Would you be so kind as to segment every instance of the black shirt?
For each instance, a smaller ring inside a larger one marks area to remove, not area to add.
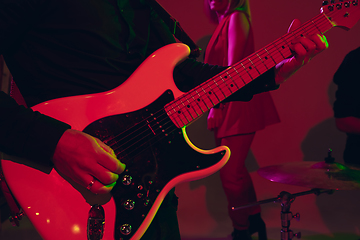
[[[140,64],[155,50],[167,44],[175,42],[174,38],[157,14],[143,0],[0,0],[0,52],[3,56],[28,106],[33,106],[39,103],[52,99],[69,96],[107,91],[116,87],[123,83]],[[0,151],[31,159],[48,164],[54,152],[56,145],[62,133],[71,126],[19,106],[0,91]],[[204,64],[188,59],[175,68],[174,75],[176,84],[182,91],[187,91],[226,68]],[[274,71],[269,71],[261,77],[240,90],[228,100],[250,100],[253,94],[277,88],[274,82]]]
[[[360,77],[359,73],[360,59],[360,48],[357,48],[346,55],[346,56],[338,69],[335,74],[333,80],[335,84],[337,84],[338,88],[336,92],[336,100],[333,107],[334,111],[334,117],[337,118],[353,117],[360,118],[360,96],[359,92],[360,86]],[[360,141],[360,136],[355,134],[349,134],[348,132],[346,144],[344,152],[344,162],[348,164],[360,164],[360,157],[359,153]]]

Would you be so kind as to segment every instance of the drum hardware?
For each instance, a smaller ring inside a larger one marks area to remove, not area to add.
[[[273,182],[276,182],[310,188],[311,189],[316,188],[323,189],[346,190],[355,190],[360,189],[360,168],[355,167],[350,165],[346,165],[335,162],[331,155],[331,149],[329,149],[328,155],[325,159],[325,161],[319,162],[313,162],[309,161],[305,162],[293,162],[277,165],[268,166],[261,168],[257,171],[259,175]]]
[[[316,188],[311,190],[297,193],[293,194],[283,191],[277,196],[279,197],[263,200],[242,206],[232,207],[233,212],[234,211],[245,208],[262,204],[269,203],[281,203],[281,223],[282,227],[281,232],[281,240],[289,240],[295,238],[293,237],[301,238],[301,232],[295,233],[290,229],[290,222],[293,218],[298,221],[300,220],[300,214],[296,213],[294,216],[290,211],[291,203],[293,203],[296,197],[306,195],[313,193],[317,195],[324,193],[332,194],[335,190],[323,189],[318,189]]]
[[[257,171],[259,175],[273,182],[275,182],[304,187],[311,188],[312,190],[291,194],[287,192],[283,191],[275,198],[260,201],[243,206],[236,207],[232,207],[232,210],[236,210],[270,202],[281,203],[281,223],[282,227],[281,232],[281,240],[293,239],[294,237],[301,238],[301,233],[295,233],[289,229],[291,220],[294,219],[299,220],[301,215],[297,212],[294,216],[290,211],[290,207],[296,196],[301,196],[313,193],[317,195],[324,193],[332,194],[336,190],[353,190],[360,189],[360,169],[354,166],[346,165],[335,162],[335,159],[331,156],[332,150],[328,149],[327,157],[321,162],[293,162],[280,165],[274,165],[261,168]]]

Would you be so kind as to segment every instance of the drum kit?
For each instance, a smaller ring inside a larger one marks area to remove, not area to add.
[[[334,161],[334,158],[331,156],[332,150],[329,148],[328,155],[323,162],[294,162],[278,165],[274,165],[261,168],[257,171],[260,176],[273,182],[275,182],[304,187],[311,188],[311,190],[292,194],[282,191],[277,197],[260,201],[243,206],[232,207],[233,211],[253,206],[272,202],[281,204],[281,223],[282,227],[281,232],[281,240],[289,240],[295,238],[293,237],[301,238],[301,233],[294,233],[290,228],[290,221],[293,219],[299,220],[300,216],[298,213],[294,215],[290,211],[291,203],[293,203],[296,197],[314,193],[316,196],[325,193],[331,194],[336,190],[356,190],[360,189],[360,167],[341,164]]]

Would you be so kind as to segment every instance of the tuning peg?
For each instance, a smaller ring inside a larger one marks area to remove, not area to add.
[[[326,0],[324,0],[322,4],[324,6],[329,4],[330,3]]]

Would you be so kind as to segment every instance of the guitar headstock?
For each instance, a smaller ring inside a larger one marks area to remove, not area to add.
[[[325,14],[333,26],[344,28],[345,30],[349,30],[351,28],[357,23],[360,18],[360,7],[358,4],[358,0],[338,0],[338,3],[333,0],[329,1],[325,0],[323,3],[323,7],[321,9],[321,13]]]

